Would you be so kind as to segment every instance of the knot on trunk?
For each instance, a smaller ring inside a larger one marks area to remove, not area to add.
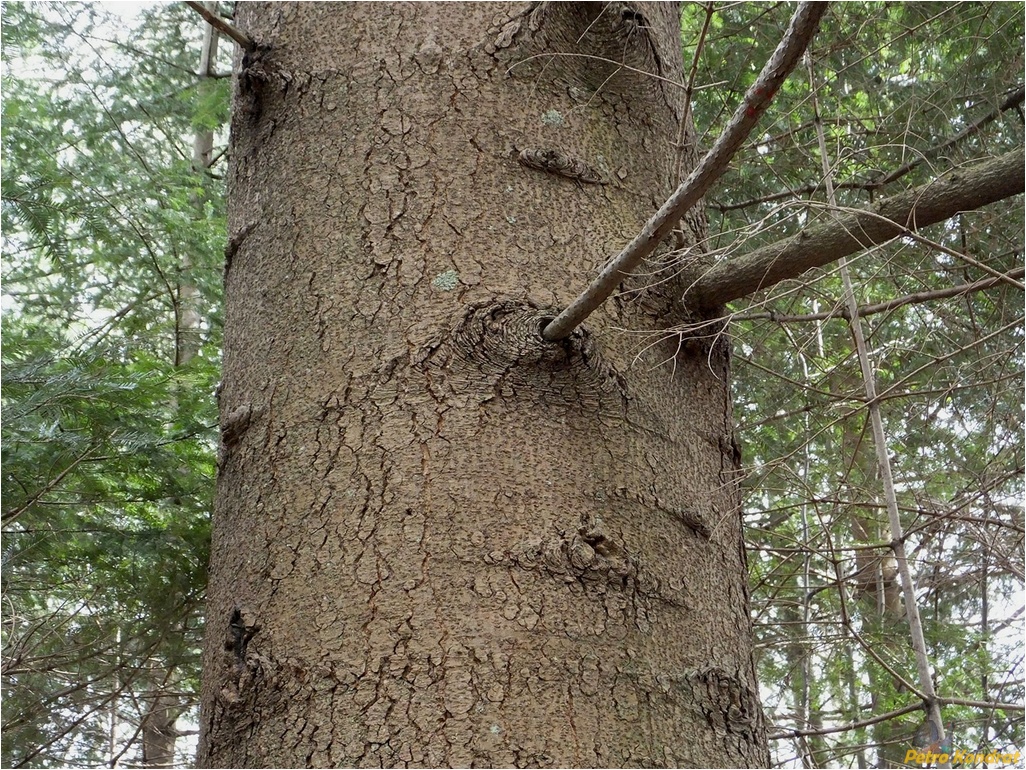
[[[432,388],[437,398],[445,398],[446,392],[478,394],[482,402],[495,399],[541,401],[549,408],[566,408],[578,413],[609,411],[620,416],[629,397],[623,376],[601,355],[600,346],[586,329],[577,329],[566,339],[550,343],[541,336],[541,331],[557,313],[554,309],[538,307],[528,303],[502,298],[468,307],[446,338],[433,345],[423,362],[431,373]]]
[[[551,343],[542,338],[541,331],[557,312],[553,309],[543,309],[509,300],[501,300],[482,306],[473,306],[453,334],[453,344],[462,356],[488,368],[508,369],[514,366],[539,366],[549,369],[562,369],[585,357],[590,346],[587,332],[578,329],[566,340]]]

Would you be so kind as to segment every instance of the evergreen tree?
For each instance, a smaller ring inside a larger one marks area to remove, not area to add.
[[[144,720],[158,705],[173,717],[195,711],[216,429],[213,393],[218,374],[220,339],[220,267],[224,228],[222,183],[217,174],[193,169],[189,148],[197,128],[221,128],[226,118],[227,79],[202,81],[196,73],[204,25],[182,6],[154,8],[128,26],[95,5],[4,4],[3,195],[4,309],[3,336],[3,766],[101,765],[142,760],[139,738]],[[182,366],[186,310],[184,285],[197,287],[201,322],[196,356]]]
[[[220,376],[222,263],[226,240],[224,185],[231,44],[222,43],[212,76],[199,70],[205,23],[182,3],[158,6],[127,22],[91,4],[3,4],[2,222],[3,236],[2,465],[3,706],[0,763],[6,766],[190,765],[197,714],[209,535],[217,448],[216,384]],[[744,517],[758,674],[773,762],[784,765],[881,766],[902,762],[913,745],[1007,752],[1023,746],[1022,591],[1022,202],[1018,196],[961,213],[850,255],[847,267],[879,397],[868,400],[842,273],[832,260],[757,293],[734,294],[723,313],[666,315],[653,329],[631,324],[608,338],[631,355],[662,345],[676,349],[650,376],[676,383],[671,360],[732,341],[734,413],[744,460]],[[703,199],[709,228],[695,246],[711,263],[728,265],[834,221],[834,212],[864,210],[912,190],[927,191],[952,170],[969,180],[981,164],[1023,152],[1023,3],[834,3],[804,61],[785,83],[733,162]],[[696,157],[710,147],[779,41],[794,7],[782,4],[685,4],[680,25],[685,65],[676,80],[697,134]],[[626,167],[568,166],[577,182],[551,174],[556,160],[527,154],[520,166],[563,212],[602,189],[606,215],[627,239],[642,225],[608,202],[633,181]],[[878,406],[926,650],[913,650],[869,404]],[[548,53],[509,72],[542,86],[558,66],[595,91],[580,109],[593,110],[625,75],[613,65],[592,83],[583,57]],[[705,222],[694,217],[639,273],[691,267],[674,246],[704,232]],[[918,654],[928,656],[946,734],[942,742],[925,718]],[[482,276],[462,262],[431,285],[441,298],[476,289]],[[417,42],[416,67],[442,66],[438,36]],[[590,276],[559,265],[548,284],[585,285]],[[628,25],[646,10],[624,5],[602,23]],[[627,63],[643,27],[604,59]],[[435,243],[465,237],[466,223],[452,222]],[[412,151],[397,178],[412,178],[420,162]],[[222,648],[226,626],[218,614],[211,636]],[[578,35],[558,51],[588,54]],[[541,127],[556,136],[555,114],[543,113]],[[683,177],[694,158],[684,153],[673,172]],[[173,759],[152,750],[160,741],[177,747]],[[634,312],[629,292],[618,298],[617,312]],[[595,270],[611,254],[588,252]],[[388,272],[381,256],[370,285]],[[499,198],[475,202],[482,213]],[[599,229],[580,248],[594,249]],[[213,148],[198,149],[207,131]]]

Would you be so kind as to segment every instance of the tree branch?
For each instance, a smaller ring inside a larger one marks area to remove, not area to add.
[[[946,704],[960,705],[984,709],[988,708],[993,709],[999,709],[1009,711],[1026,711],[1026,706],[1020,703],[1012,703],[972,700],[953,697],[938,697],[938,700]]]
[[[895,309],[907,305],[934,301],[971,293],[991,288],[997,284],[1005,282],[1005,278],[1018,279],[1026,277],[1026,268],[1019,267],[999,277],[993,277],[941,289],[917,292],[880,303],[858,307],[858,318]],[[788,315],[771,312],[756,312],[730,316],[730,321],[768,320],[781,323],[820,321],[846,317],[847,313],[842,308],[825,312],[794,315]]]
[[[874,179],[863,181],[849,181],[836,184],[833,189],[877,190],[907,174],[927,160],[934,158],[947,149],[976,133],[984,126],[997,118],[1004,112],[1021,105],[1026,97],[1026,89],[1022,86],[1009,91],[1007,97],[999,106],[953,137],[937,145],[922,152],[919,156],[887,174],[879,173]],[[822,190],[824,186],[822,181],[734,203],[721,203],[707,200],[705,206],[724,213],[778,200],[814,194]],[[791,134],[798,130],[810,127],[812,121],[786,133]],[[780,136],[770,138],[767,142],[778,140]]]
[[[964,169],[956,169],[929,183],[882,200],[870,208],[840,213],[830,222],[805,230],[794,236],[758,249],[742,257],[721,262],[705,273],[685,295],[685,301],[694,305],[712,307],[743,297],[799,275],[812,267],[820,267],[850,254],[947,219],[962,211],[970,211],[1024,192],[1026,165],[1022,151],[1015,151]]]
[[[255,49],[256,45],[254,41],[246,34],[237,28],[229,24],[203,6],[202,2],[195,2],[191,0],[185,0],[185,4],[201,16],[215,29],[234,40],[246,51],[251,51]]]
[[[1004,112],[1022,104],[1026,95],[1026,89],[1021,85],[1017,88],[1012,90],[1002,104],[950,139],[925,151],[917,157],[875,182],[873,186],[881,186],[889,183],[908,173],[924,162],[938,156],[945,150],[977,132],[984,126],[998,117]]]
[[[648,256],[669,233],[688,210],[695,205],[721,175],[807,47],[828,4],[819,2],[804,2],[799,5],[781,42],[744,98],[725,129],[699,164],[620,254],[606,265],[593,283],[543,330],[542,335],[548,342],[563,339],[610,296],[618,284]]]
[[[797,199],[803,196],[813,195],[823,189],[823,183],[810,183],[797,187],[749,199],[735,203],[721,203],[706,200],[706,207],[725,213],[765,203],[770,203],[780,200],[791,198]],[[844,182],[835,186],[836,189],[876,190],[880,184],[869,182]]]
[[[991,267],[962,252],[956,250],[936,241],[931,240],[917,232],[906,228],[902,235],[930,248],[950,256],[959,261],[963,261],[1020,290],[1026,290],[1026,285],[1014,279],[1011,275]]]
[[[861,727],[865,727],[902,716],[923,709],[923,703],[916,703],[863,720],[851,722],[847,724],[831,727],[804,730],[798,729],[782,731],[768,735],[767,740],[779,740],[805,736],[822,735],[851,731]]]

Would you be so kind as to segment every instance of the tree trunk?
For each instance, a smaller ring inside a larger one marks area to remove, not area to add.
[[[147,706],[147,711],[142,723],[142,764],[147,767],[160,768],[169,768],[174,766],[174,751],[178,733],[176,728],[178,704],[172,695],[161,693],[154,696]]]
[[[539,330],[630,237],[674,186],[679,151],[686,173],[695,156],[693,131],[682,132],[682,73],[679,25],[675,4],[245,4],[238,5],[237,25],[262,46],[241,61],[234,100],[220,471],[211,561],[200,762],[211,766],[761,766],[769,762],[753,667],[725,343],[684,343],[662,331],[682,320],[669,309],[693,274],[663,275],[655,267],[562,343],[545,343]],[[680,232],[690,244],[704,235],[704,217],[697,211]]]

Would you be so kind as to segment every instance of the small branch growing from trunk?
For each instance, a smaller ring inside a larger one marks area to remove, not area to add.
[[[210,11],[200,2],[195,2],[191,0],[185,0],[185,4],[201,16],[215,29],[234,40],[246,51],[251,51],[255,49],[256,45],[254,41],[246,34],[240,30],[226,22],[214,13]]]
[[[929,183],[885,199],[869,208],[839,214],[833,221],[807,229],[794,236],[758,249],[740,258],[720,262],[705,273],[685,295],[685,302],[691,305],[714,307],[770,287],[784,280],[796,277],[810,268],[819,267],[861,250],[947,219],[962,211],[969,211],[1023,193],[1026,164],[1022,153],[1017,151],[982,162],[967,169],[957,169]]]
[[[799,5],[781,42],[746,95],[726,128],[699,164],[618,256],[608,263],[591,285],[543,330],[542,335],[548,342],[564,339],[612,294],[618,284],[647,257],[670,232],[687,211],[696,204],[721,175],[807,47],[828,4],[820,2],[804,2]]]

